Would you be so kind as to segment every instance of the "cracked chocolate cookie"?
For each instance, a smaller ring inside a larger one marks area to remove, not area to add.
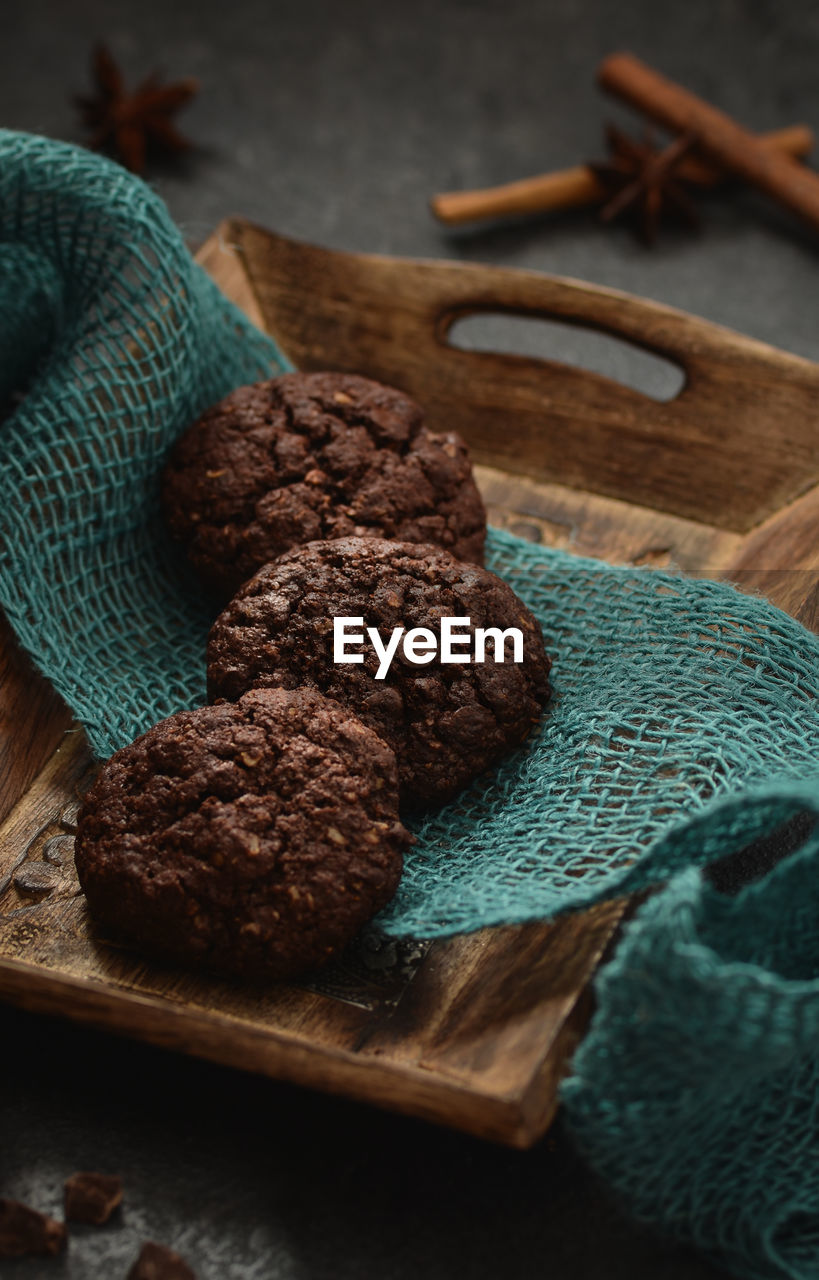
[[[487,518],[463,441],[456,433],[434,434],[424,427],[422,409],[403,393],[362,377],[332,373],[295,373],[237,389],[205,413],[175,444],[163,474],[162,503],[168,527],[204,580],[227,599],[261,566],[294,546],[313,540],[349,536],[375,536],[440,545],[464,560],[482,563]]]
[[[75,852],[78,875],[93,917],[147,952],[225,974],[254,978],[281,977],[318,967],[354,937],[360,927],[391,899],[400,878],[403,850],[411,838],[397,818],[397,776],[394,753],[347,709],[308,689],[252,691],[238,701],[175,714],[114,755],[104,766],[86,797],[79,816]]]
[[[237,699],[251,687],[316,688],[352,710],[396,752],[403,804],[414,807],[440,803],[529,735],[549,697],[549,664],[538,622],[507,584],[482,567],[464,563],[437,547],[375,539],[351,538],[311,543],[264,567],[247,583],[213,625],[208,644],[208,689],[211,698]],[[428,631],[426,653],[421,633],[416,664],[399,644],[384,678],[376,678],[384,664],[373,644],[360,643],[360,662],[335,662],[334,622],[338,618],[363,619],[353,630],[365,638],[369,627],[378,631],[383,646],[400,626],[403,635],[418,628]],[[476,644],[470,661],[442,661],[439,643],[443,618],[469,619],[466,641],[457,646],[463,656],[480,629],[486,632],[482,662]],[[519,629],[522,661],[516,662],[510,636],[501,647],[491,629]]]

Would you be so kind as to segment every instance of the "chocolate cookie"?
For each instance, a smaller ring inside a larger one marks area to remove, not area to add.
[[[331,373],[291,374],[236,390],[208,411],[180,438],[171,454],[164,473],[162,500],[167,525],[203,578],[227,598],[260,567],[292,547],[314,540],[354,535],[388,537],[443,546],[461,558],[482,564],[486,517],[464,443],[456,433],[434,434],[423,425],[422,409],[404,394],[362,377]]]
[[[441,802],[526,737],[537,722],[550,693],[549,666],[537,620],[504,582],[482,567],[462,563],[441,548],[375,539],[352,538],[314,543],[287,554],[257,572],[212,626],[208,648],[209,696],[236,699],[252,687],[317,688],[353,711],[396,751],[403,803],[414,806]],[[478,628],[516,628],[521,632],[522,662],[514,662],[512,644],[504,643],[504,662],[496,662],[494,645],[487,640],[484,661],[445,662],[433,653],[422,654],[423,665],[413,665],[400,646],[385,677],[375,678],[382,664],[371,643],[360,644],[361,662],[340,663],[334,660],[334,618],[363,618],[363,624],[350,629],[366,638],[366,627],[376,628],[385,644],[396,627],[423,628],[440,637],[443,618],[470,618],[469,637],[476,638]]]
[[[149,952],[192,965],[244,977],[279,977],[317,967],[351,939],[363,924],[393,896],[401,874],[402,852],[410,837],[397,819],[397,775],[393,752],[351,713],[312,690],[250,692],[238,702],[176,713],[115,754],[103,767],[80,809],[75,850],[77,870],[91,912],[100,922]]]

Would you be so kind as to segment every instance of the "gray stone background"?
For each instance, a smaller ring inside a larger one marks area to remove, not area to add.
[[[0,125],[81,140],[69,95],[86,87],[89,46],[103,37],[133,80],[153,69],[201,79],[201,94],[179,121],[197,147],[182,163],[153,168],[151,176],[193,247],[227,214],[238,212],[285,233],[339,248],[494,262],[575,276],[668,302],[819,360],[818,238],[760,196],[735,189],[706,197],[700,234],[670,229],[649,252],[623,227],[603,230],[591,213],[571,213],[452,234],[430,219],[426,201],[435,191],[503,182],[601,155],[603,121],[630,119],[594,89],[594,68],[605,53],[627,47],[760,131],[803,119],[819,128],[819,4],[768,0],[691,0],[685,5],[647,0],[504,0],[347,1],[177,0],[31,0],[3,5],[0,47]],[[699,1280],[718,1275],[707,1263],[636,1228],[583,1168],[559,1125],[535,1151],[514,1154],[441,1130],[10,1010],[0,1010],[0,1191],[57,1211],[62,1180],[78,1167],[122,1171],[127,1181],[127,1203],[116,1225],[76,1232],[66,1259],[4,1264],[3,1276],[117,1280],[146,1237],[164,1241],[184,1252],[204,1280],[408,1280],[652,1278]],[[489,323],[480,340],[594,364],[598,358],[578,331],[559,335]],[[628,380],[638,375],[635,358],[621,348],[600,354],[603,370]]]

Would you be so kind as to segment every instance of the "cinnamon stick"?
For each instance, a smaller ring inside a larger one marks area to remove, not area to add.
[[[545,212],[600,203],[608,193],[588,165],[579,165],[567,169],[524,179],[491,188],[444,193],[435,196],[430,203],[431,211],[441,221],[451,226],[482,219],[538,212]],[[760,135],[759,140],[767,148],[779,150],[795,157],[807,156],[814,144],[814,135],[809,126],[798,124]],[[679,178],[702,187],[712,187],[727,177],[724,170],[695,157],[689,157],[680,163],[677,172]]]
[[[698,148],[725,171],[735,174],[763,190],[819,231],[819,175],[781,152],[765,146],[759,138],[735,122],[731,117],[655,71],[629,53],[619,53],[607,57],[598,69],[598,82],[605,89],[615,94],[674,132],[692,132],[696,134]]]

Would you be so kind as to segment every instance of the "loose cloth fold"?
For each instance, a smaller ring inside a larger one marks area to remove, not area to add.
[[[183,577],[158,518],[158,475],[170,443],[198,413],[235,386],[288,368],[273,342],[248,323],[192,260],[161,199],[121,167],[75,146],[0,130],[0,395],[25,394],[0,429],[0,533],[4,539],[0,603],[23,644],[84,725],[94,752],[104,757],[174,709],[206,700],[202,652],[213,609]]]
[[[716,890],[693,868],[681,872],[635,916],[597,982],[599,1008],[562,1090],[580,1148],[633,1214],[699,1246],[739,1276],[765,1280],[777,1277],[805,1280],[819,1276],[819,835],[814,833],[801,850],[732,898]],[[792,803],[819,817],[814,791],[792,789]]]
[[[430,937],[546,917],[649,886],[666,886],[639,911],[598,985],[599,1007],[563,1094],[582,1147],[636,1213],[711,1251],[741,1276],[814,1278],[819,1272],[819,959],[817,839],[812,836],[768,877],[731,898],[707,884],[699,869],[799,815],[819,816],[819,640],[781,612],[726,585],[584,560],[491,531],[487,559],[539,616],[554,664],[555,699],[537,736],[499,769],[421,825],[398,896],[379,922],[388,933]],[[187,423],[230,388],[287,369],[283,355],[227,302],[190,258],[161,201],[140,180],[80,148],[0,130],[0,399],[12,407],[0,426],[0,603],[25,648],[85,726],[94,752],[104,757],[166,714],[204,702],[204,647],[213,611],[168,543],[158,513],[158,478],[167,449]]]

